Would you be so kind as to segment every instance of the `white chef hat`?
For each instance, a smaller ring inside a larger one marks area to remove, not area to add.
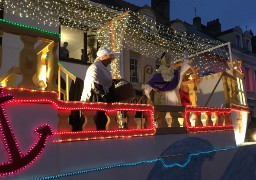
[[[111,52],[108,48],[104,47],[100,47],[97,52],[97,59],[101,57],[106,55],[113,54],[112,51]]]

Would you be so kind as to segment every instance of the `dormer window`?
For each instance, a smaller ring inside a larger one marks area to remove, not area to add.
[[[140,81],[140,68],[141,54],[137,52],[134,51],[130,51],[130,82],[135,83],[139,83]]]
[[[176,35],[183,36],[186,32],[186,28],[184,24],[181,20],[174,20],[176,21],[172,23],[171,26],[171,27],[174,31]]]
[[[138,68],[139,60],[137,58],[133,57],[131,57],[130,60],[130,82],[136,83],[140,82],[137,80],[139,79],[138,76]]]
[[[249,46],[250,48],[249,43],[250,41],[247,39],[246,38],[245,45],[246,50],[249,50]]]
[[[240,40],[241,42],[241,38],[240,35],[236,35],[236,45],[240,47],[241,45]]]
[[[153,38],[152,35],[156,32],[155,21],[156,23],[156,18],[155,13],[152,8],[151,9],[148,5],[144,5],[143,7],[138,10],[138,11],[140,15],[138,16],[138,20],[140,23],[140,27],[144,36],[144,38]]]
[[[144,33],[150,33],[152,30],[154,19],[154,17],[147,14],[143,14],[144,17],[142,23],[141,21],[142,25],[142,26]]]
[[[245,31],[243,35],[243,43],[244,47],[243,45],[244,49],[246,49],[248,51],[252,51],[252,47],[251,43],[252,37],[251,33],[249,31]]]

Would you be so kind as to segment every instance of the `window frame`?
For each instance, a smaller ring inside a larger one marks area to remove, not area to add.
[[[249,39],[245,39],[245,48],[246,50],[250,50],[250,40]]]
[[[247,105],[246,96],[245,97],[246,90],[244,89],[243,82],[241,78],[237,77],[237,89],[239,100],[241,104],[246,106]]]
[[[238,34],[236,34],[236,45],[240,47],[241,47],[241,36]]]
[[[251,73],[252,69],[248,67],[244,67],[245,72],[244,73],[244,77],[246,84],[245,82],[246,87],[246,91],[249,92],[253,92],[254,91],[253,84],[249,82],[253,82],[252,79],[252,74]]]
[[[130,59],[130,82],[133,83],[139,83],[139,59],[133,56],[131,56]],[[136,75],[134,76],[133,77],[132,71],[135,71]],[[137,63],[135,66],[133,62],[132,64],[132,61],[136,61]],[[133,81],[133,78],[136,78],[136,81]],[[136,68],[134,69],[132,69],[132,66]]]
[[[67,62],[75,64],[90,65],[94,62],[88,62],[88,61],[85,57],[84,60],[72,58],[68,57],[70,58],[64,59],[59,59],[59,61]],[[86,33],[84,30],[83,37],[83,48],[86,53],[87,53],[88,47],[88,37],[96,36],[95,37],[97,36],[95,35],[88,35],[88,30]],[[62,23],[63,22],[63,18],[62,21],[60,17],[59,35],[60,33],[61,35],[61,26],[62,26],[71,27]],[[96,53],[99,48],[99,43],[96,37]],[[59,50],[61,46],[62,45],[61,42],[61,38],[59,41]],[[76,28],[79,30],[82,30],[78,28]]]
[[[150,28],[155,25],[149,21],[155,22],[153,21],[155,21],[155,17],[152,15],[147,14],[149,13],[144,13],[144,12],[141,14],[145,17],[144,18],[148,19],[147,20],[144,24],[141,20],[141,26],[143,30],[143,33],[146,34],[151,34],[154,30],[154,28]]]

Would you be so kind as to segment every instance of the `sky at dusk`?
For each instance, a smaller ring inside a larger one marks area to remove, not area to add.
[[[247,30],[252,30],[255,36],[256,34],[256,0],[170,0],[170,20],[178,19],[177,18],[192,24],[193,20],[195,16],[195,7],[197,16],[201,17],[203,25],[206,25],[208,21],[210,21],[219,18],[220,22],[222,26],[222,31],[232,28],[236,26],[240,26],[244,32],[247,25]],[[124,0],[127,2],[140,6],[142,6],[146,4],[150,6],[151,4],[151,0]]]

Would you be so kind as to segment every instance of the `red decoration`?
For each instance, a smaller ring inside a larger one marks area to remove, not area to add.
[[[65,132],[57,132],[53,134],[61,139],[53,141],[56,142],[73,141],[96,140],[100,139],[123,138],[127,138],[139,136],[145,136],[154,135],[156,131],[154,124],[154,108],[152,105],[144,104],[117,103],[105,103],[101,102],[97,103],[86,102],[76,101],[72,101],[68,102],[59,100],[58,99],[57,93],[49,91],[32,90],[28,89],[14,88],[3,88],[4,92],[13,94],[15,98],[11,103],[48,103],[53,105],[59,110],[67,110],[67,112],[73,110],[84,110],[95,111],[100,110],[104,111],[108,113],[119,111],[139,112],[143,112],[145,116],[148,116],[148,120],[147,125],[145,129],[133,129],[129,130],[125,129],[121,129],[104,131],[91,131],[69,132],[71,131]]]
[[[143,112],[145,117],[147,117],[147,125],[145,129],[133,129],[129,130],[125,129],[121,129],[104,131],[95,131],[65,132],[55,132],[54,135],[60,138],[53,142],[59,142],[87,140],[98,140],[114,138],[127,138],[139,136],[147,136],[154,135],[156,131],[154,124],[154,108],[152,105],[142,104],[114,103],[110,104],[104,103],[74,102],[67,102],[58,100],[57,93],[49,91],[42,91],[25,89],[15,88],[0,88],[0,129],[4,138],[5,147],[9,156],[9,162],[3,163],[0,164],[0,176],[12,174],[17,172],[25,168],[30,164],[35,161],[44,148],[48,137],[53,134],[52,133],[50,126],[46,124],[46,125],[37,128],[36,131],[40,136],[38,140],[30,149],[26,154],[22,154],[19,148],[16,138],[5,113],[4,106],[7,102],[11,101],[11,103],[48,103],[53,105],[59,110],[69,111],[74,110],[91,110],[93,111],[102,110],[108,113],[119,111],[123,111],[134,112],[138,111]],[[233,130],[233,125],[214,126],[191,127],[188,116],[189,113],[195,113],[199,114],[203,112],[214,112],[218,114],[228,114],[234,111],[243,111],[248,112],[248,108],[244,106],[232,105],[231,108],[223,108],[197,107],[187,106],[185,110],[185,124],[189,132],[193,133],[215,131],[213,132],[220,131]],[[14,96],[16,100],[12,100]]]
[[[50,129],[49,125],[45,125],[36,129],[36,131],[40,136],[39,140],[34,144],[26,154],[22,154],[18,146],[18,142],[17,142],[13,131],[9,123],[3,107],[7,102],[13,99],[13,96],[9,95],[2,95],[2,88],[0,88],[0,129],[3,136],[4,140],[5,147],[8,153],[9,158],[9,162],[0,164],[0,176],[2,176],[12,174],[21,170],[25,168],[34,161],[39,155],[42,151],[45,146],[47,138],[51,135],[52,135],[51,129]]]
[[[181,101],[181,104],[184,106],[191,105],[191,100],[190,102],[189,94],[187,92],[180,90],[179,93]]]
[[[200,114],[205,112],[208,113],[224,114],[228,114],[232,112],[232,111],[236,111],[238,109],[230,108],[225,108],[201,107],[187,106],[185,112],[185,122],[188,132],[193,133],[206,132],[210,132],[227,131],[235,129],[233,125],[213,126],[212,126],[192,127],[189,121],[188,114],[191,113],[198,113]]]

